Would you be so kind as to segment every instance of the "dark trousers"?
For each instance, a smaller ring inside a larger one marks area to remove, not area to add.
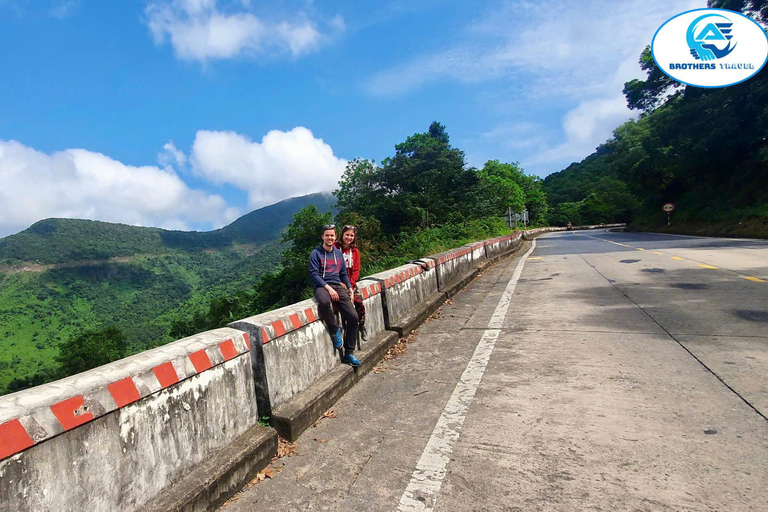
[[[345,352],[348,356],[354,352],[356,345],[359,319],[346,288],[342,285],[329,283],[332,288],[339,294],[339,301],[335,303],[340,311],[345,332],[344,339],[344,344]],[[333,310],[333,305],[329,292],[323,287],[315,288],[315,298],[318,303],[318,311],[322,320],[325,322],[327,326],[333,334],[338,327]]]
[[[358,316],[359,322],[359,326],[363,326],[365,321],[365,307],[364,307],[362,295],[356,288],[353,299],[353,303]]]

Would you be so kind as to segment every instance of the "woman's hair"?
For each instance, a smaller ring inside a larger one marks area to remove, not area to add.
[[[355,238],[349,247],[354,248],[356,247],[357,237],[357,231],[356,227],[349,225],[345,225],[341,230],[339,241],[342,248],[344,247],[344,242],[343,238],[345,233],[348,231],[353,231],[355,235]]]

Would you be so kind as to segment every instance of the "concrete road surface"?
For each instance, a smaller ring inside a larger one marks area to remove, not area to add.
[[[768,499],[768,242],[599,231],[560,232],[537,239],[535,249],[524,258],[531,245],[486,271],[417,331],[404,354],[384,363],[339,401],[330,414],[300,437],[293,454],[272,464],[272,478],[250,486],[222,508],[227,512],[246,510],[636,511],[767,511]]]

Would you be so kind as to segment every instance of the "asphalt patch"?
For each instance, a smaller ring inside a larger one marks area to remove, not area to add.
[[[673,283],[668,286],[675,288],[690,290],[699,290],[708,288],[708,285],[701,283]]]
[[[735,314],[740,318],[747,321],[763,323],[768,323],[768,311],[752,310],[735,310]]]
[[[620,263],[624,263],[626,264],[639,262],[641,260],[637,259],[627,259],[623,260],[620,260]]]
[[[647,269],[642,269],[641,272],[654,273],[664,273],[665,271],[665,269],[659,268],[645,268]]]

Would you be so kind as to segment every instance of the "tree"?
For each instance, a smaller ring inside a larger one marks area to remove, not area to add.
[[[104,329],[83,331],[67,340],[59,347],[60,353],[56,359],[59,364],[64,375],[71,375],[83,372],[125,357],[127,353],[127,344],[123,332],[115,326],[111,326]]]
[[[450,145],[450,139],[444,126],[437,122],[432,122],[427,132],[414,134],[395,146],[395,156],[384,159],[380,167],[367,160],[354,160],[348,165],[336,194],[339,199],[340,214],[344,215],[352,213],[379,220],[384,234],[390,236],[408,228],[422,228],[465,219],[470,216],[473,209],[472,201],[479,182],[477,175],[466,167],[464,152]]]
[[[677,96],[684,85],[666,75],[656,64],[652,56],[650,46],[646,46],[641,55],[639,61],[640,67],[646,74],[646,80],[634,79],[625,83],[623,92],[627,100],[628,109],[640,110],[646,113],[652,111],[670,98]]]
[[[547,210],[546,194],[543,189],[542,180],[538,177],[526,175],[517,163],[502,163],[498,160],[488,160],[478,174],[481,180],[489,180],[495,192],[491,192],[495,199],[504,203],[503,212],[508,207],[512,207],[513,211],[520,213],[524,208],[528,210],[531,222],[544,224]]]
[[[525,207],[526,196],[522,188],[515,180],[515,174],[518,169],[516,164],[503,164],[496,160],[488,160],[483,168],[477,172],[480,182],[479,194],[475,201],[480,207],[486,210],[486,215],[503,215],[510,207],[514,212],[521,213]]]

